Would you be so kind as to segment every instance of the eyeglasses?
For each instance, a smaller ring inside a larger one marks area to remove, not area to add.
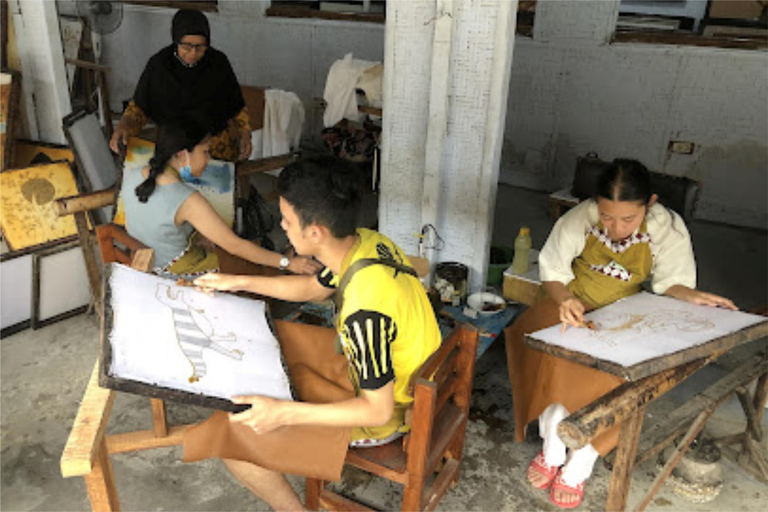
[[[207,50],[208,46],[207,44],[196,44],[185,42],[181,42],[177,44],[182,48],[187,51],[200,50],[204,51]]]

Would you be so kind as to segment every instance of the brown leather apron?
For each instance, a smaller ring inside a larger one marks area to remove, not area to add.
[[[552,403],[561,403],[570,413],[579,410],[624,382],[619,377],[530,348],[525,344],[524,335],[559,323],[559,306],[552,298],[545,296],[520,316],[505,332],[508,366],[512,391],[516,443],[524,441],[526,425],[535,419]],[[650,274],[652,259],[645,220],[636,233],[620,243],[611,243],[600,223],[590,232],[582,254],[572,262],[575,279],[568,284],[568,289],[585,304],[588,310],[595,309],[640,291],[641,284]],[[603,456],[615,447],[618,437],[618,426],[592,440],[593,447]]]
[[[217,411],[207,420],[187,431],[184,437],[184,462],[192,462],[207,458],[221,458],[245,461],[276,471],[335,481],[339,480],[350,437],[350,428],[314,426],[288,426],[263,434],[257,434],[249,427],[229,422],[228,413]],[[348,377],[346,357],[334,354],[335,329],[276,320],[275,324],[289,375],[298,399],[306,402],[325,403],[346,400],[354,397],[354,391]]]

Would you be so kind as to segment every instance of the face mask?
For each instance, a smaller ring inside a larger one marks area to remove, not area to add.
[[[202,182],[201,180],[193,175],[191,170],[191,166],[189,162],[189,158],[187,155],[187,160],[188,160],[187,164],[182,167],[179,172],[181,178],[183,182],[194,184],[201,184]]]

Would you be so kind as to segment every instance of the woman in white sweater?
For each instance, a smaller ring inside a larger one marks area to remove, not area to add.
[[[733,303],[726,298],[696,290],[696,267],[689,232],[680,216],[656,202],[657,196],[651,192],[649,171],[638,161],[617,158],[603,173],[594,199],[579,204],[557,221],[540,255],[540,272],[545,295],[506,330],[508,364],[512,386],[516,442],[524,441],[526,424],[538,417],[540,434],[544,440],[543,449],[528,467],[528,478],[532,486],[550,491],[550,501],[563,508],[574,508],[582,501],[585,480],[590,476],[597,457],[610,451],[617,443],[618,427],[608,431],[583,448],[569,453],[556,434],[557,425],[564,417],[590,403],[621,383],[619,377],[527,348],[523,340],[525,334],[560,323],[566,327],[584,327],[583,313],[639,292],[644,281],[649,280],[653,292],[694,303],[736,309]]]

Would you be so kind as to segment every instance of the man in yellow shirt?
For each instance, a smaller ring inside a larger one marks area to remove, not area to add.
[[[316,276],[284,276],[274,277],[209,274],[196,280],[195,284],[204,289],[251,292],[290,301],[324,300],[337,292],[337,330],[349,364],[349,374],[356,391],[356,397],[340,402],[321,404],[281,401],[259,396],[242,397],[237,403],[250,404],[252,408],[232,416],[232,420],[250,426],[256,433],[264,433],[286,425],[320,425],[352,428],[352,445],[359,446],[382,444],[397,438],[406,431],[405,412],[412,400],[407,388],[410,377],[440,345],[441,337],[435,316],[425,292],[401,249],[385,236],[373,231],[356,228],[362,200],[362,187],[359,174],[344,161],[329,157],[318,157],[291,164],[282,171],[278,183],[283,228],[298,254],[315,257],[326,267]],[[283,475],[247,462],[225,460],[226,465],[243,484],[277,510],[299,510],[303,506]]]

